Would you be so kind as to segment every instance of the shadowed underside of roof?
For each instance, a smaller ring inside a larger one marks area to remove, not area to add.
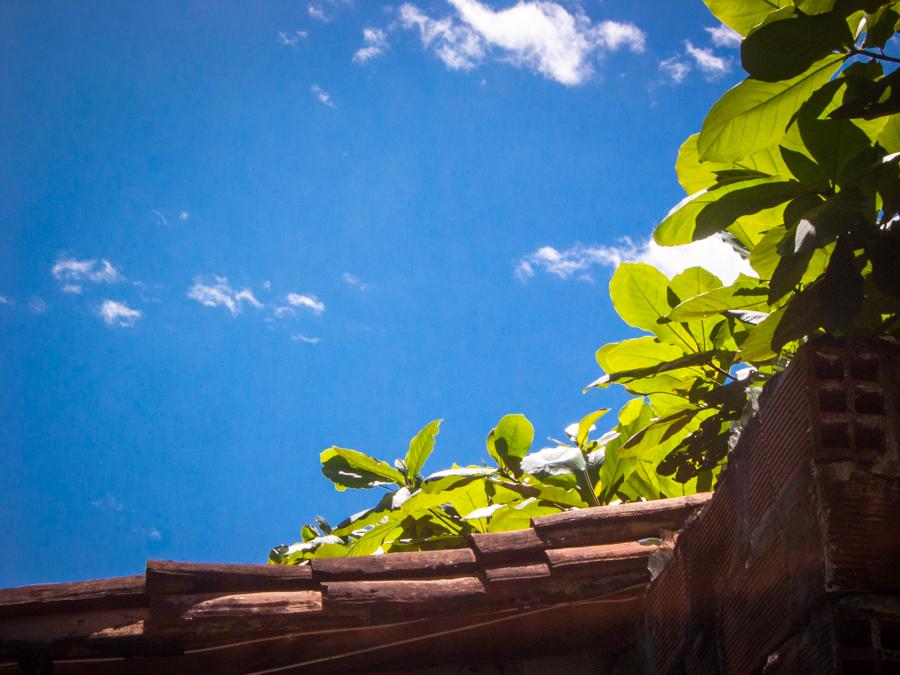
[[[572,511],[534,519],[529,530],[472,535],[466,549],[315,560],[303,567],[186,563],[148,561],[146,575],[0,590],[0,674],[17,671],[67,673],[96,672],[219,672],[223,673],[388,670],[521,658],[574,649],[611,652],[634,645],[642,610],[642,598],[650,577],[646,563],[657,547],[636,541],[678,528],[709,499],[707,494],[674,499]]]

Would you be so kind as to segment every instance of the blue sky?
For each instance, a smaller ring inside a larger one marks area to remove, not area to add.
[[[660,250],[647,244],[653,225],[683,196],[672,171],[677,148],[720,94],[741,78],[733,36],[716,23],[702,3],[431,0],[387,4],[373,0],[124,3],[8,1],[0,4],[0,399],[0,586],[137,573],[147,558],[263,562],[271,545],[295,541],[300,525],[320,513],[334,521],[367,505],[375,495],[337,493],[319,472],[318,452],[334,443],[392,459],[402,455],[412,434],[434,417],[446,419],[427,470],[485,459],[484,436],[502,414],[523,411],[544,439],[596,407],[620,405],[620,392],[580,394],[597,375],[595,348],[633,334],[612,312],[606,284],[618,260],[650,260],[670,273],[699,260],[728,276],[737,266],[718,242],[706,242],[694,250]]]

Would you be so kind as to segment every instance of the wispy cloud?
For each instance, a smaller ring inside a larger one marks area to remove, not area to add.
[[[307,6],[308,15],[313,18],[321,21],[326,22],[330,21],[332,17],[326,13],[323,9],[315,5],[311,4]]]
[[[28,308],[31,313],[38,315],[46,313],[48,309],[48,304],[39,296],[30,296],[28,303]]]
[[[317,0],[307,5],[307,13],[312,18],[322,22],[331,22],[334,18],[334,13],[338,8],[352,5],[352,0]]]
[[[683,82],[691,70],[691,65],[677,56],[673,56],[665,59],[659,63],[659,68],[667,77],[671,81],[676,84]]]
[[[181,211],[178,216],[179,220],[180,220],[184,222],[189,220],[191,214],[187,211]]]
[[[353,274],[349,272],[343,272],[342,279],[344,283],[357,289],[364,292],[369,288],[369,284]]]
[[[325,310],[325,304],[314,295],[310,295],[294,293],[289,293],[286,297],[287,302],[294,307],[299,307],[308,309],[317,315],[321,315]]]
[[[467,70],[475,68],[493,51],[498,51],[500,60],[536,71],[548,78],[566,85],[579,85],[591,77],[597,56],[624,48],[640,54],[645,48],[645,35],[636,25],[606,20],[595,24],[580,10],[569,11],[559,3],[542,0],[520,0],[513,6],[497,11],[476,0],[448,0],[457,13],[440,19],[430,17],[413,4],[405,3],[399,9],[400,22],[404,28],[418,31],[423,47],[432,50],[450,69]]]
[[[328,107],[334,107],[335,105],[329,92],[326,91],[317,84],[313,84],[311,87],[312,94],[316,97],[319,102]]]
[[[62,290],[69,293],[78,293],[82,291],[81,284],[86,282],[93,283],[118,283],[126,279],[117,268],[106,259],[90,259],[80,260],[72,258],[66,258],[56,261],[51,269],[52,276],[63,285]]]
[[[234,290],[226,277],[213,276],[213,283],[205,283],[197,278],[187,293],[187,297],[196,301],[207,307],[225,307],[234,317],[242,311],[242,303],[246,303],[258,309],[264,306],[257,300],[250,289]]]
[[[134,326],[139,319],[143,317],[143,313],[130,307],[124,302],[105,299],[101,305],[98,313],[105,323],[109,326],[116,326],[129,328]]]
[[[709,35],[714,46],[718,47],[735,48],[740,46],[742,39],[741,35],[729,27],[722,24],[718,26],[703,28]]]
[[[727,73],[730,69],[731,60],[714,54],[711,49],[705,48],[699,48],[693,45],[691,41],[685,40],[685,47],[686,53],[693,59],[697,66],[704,74],[707,79],[713,80],[717,79]]]
[[[320,342],[320,338],[316,337],[310,337],[305,335],[301,333],[296,333],[291,335],[292,340],[308,344],[315,345]]]
[[[623,262],[643,262],[654,266],[670,277],[690,267],[701,266],[714,274],[727,284],[732,282],[741,273],[756,276],[748,262],[742,258],[720,237],[714,236],[687,245],[670,247],[659,246],[651,239],[639,244],[625,238],[620,245],[610,246],[576,244],[564,250],[559,250],[551,246],[544,246],[519,260],[514,268],[515,275],[523,284],[540,272],[564,279],[575,278],[584,281],[593,281],[592,271],[600,266],[614,268]]]
[[[291,32],[287,31],[279,31],[277,34],[277,39],[280,44],[284,46],[296,46],[300,41],[305,40],[308,36],[308,32],[304,30],[296,30]]]
[[[365,63],[381,55],[389,47],[385,31],[377,28],[367,27],[363,29],[363,42],[364,46],[356,51],[353,57],[353,61],[357,63]]]
[[[106,510],[120,512],[124,511],[125,507],[121,501],[111,494],[107,493],[103,499],[98,499],[91,502],[91,504],[95,509],[102,510]]]
[[[716,55],[711,48],[703,48],[695,46],[690,40],[684,40],[684,53],[672,56],[659,63],[659,68],[673,84],[678,84],[682,83],[695,65],[708,81],[715,81],[731,71],[732,58]],[[716,44],[716,37],[713,35],[713,43]]]
[[[12,304],[12,301],[8,297],[0,295],[0,305],[7,305]]]

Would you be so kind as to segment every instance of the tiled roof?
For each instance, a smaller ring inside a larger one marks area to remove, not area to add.
[[[471,535],[468,548],[350,558],[318,559],[303,567],[190,563],[148,561],[146,575],[0,590],[0,675],[22,668],[27,672],[44,672],[52,663],[53,673],[108,672],[297,672],[396,669],[538,654],[572,648],[612,650],[634,643],[648,577],[647,560],[657,547],[636,541],[678,528],[710,498],[707,494],[645,503],[583,509],[534,519],[529,530]]]

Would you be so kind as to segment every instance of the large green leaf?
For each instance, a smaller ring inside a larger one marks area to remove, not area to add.
[[[488,532],[501,532],[525,529],[530,526],[532,518],[557,513],[562,509],[558,507],[537,499],[532,498],[515,504],[504,505],[493,514],[487,526]]]
[[[522,460],[522,468],[525,472],[539,477],[578,473],[586,469],[587,465],[584,455],[579,448],[561,445],[554,447],[549,447],[528,455]]]
[[[442,420],[438,419],[431,422],[424,427],[416,436],[411,439],[405,461],[407,472],[407,480],[412,485],[433,450],[435,442]]]
[[[611,376],[624,373],[626,377],[634,371],[641,372],[651,370],[684,356],[686,352],[683,348],[662,342],[650,336],[644,336],[606,345],[599,350],[596,355],[597,363],[607,374],[607,378],[592,385],[600,387],[613,380]]]
[[[519,466],[522,459],[527,453],[531,446],[534,436],[534,427],[523,414],[510,414],[503,417],[496,426],[488,435],[486,443],[488,451],[501,467],[507,468],[517,475],[521,472]]]
[[[669,279],[655,268],[643,263],[622,263],[618,267],[612,277],[610,284],[610,296],[616,311],[625,322],[631,325],[654,333],[663,341],[683,345],[686,350],[693,350],[698,347],[690,334],[682,327],[676,324],[667,324],[665,318],[670,310],[669,297]]]
[[[731,225],[741,216],[755,213],[774,206],[802,189],[799,183],[776,176],[756,177],[734,182],[697,192],[684,199],[672,208],[654,232],[654,240],[662,246],[682,245],[706,237]],[[709,208],[721,201],[721,206]],[[704,213],[703,220],[697,220]]]
[[[766,301],[768,290],[765,284],[756,278],[741,275],[731,286],[715,289],[684,301],[671,311],[669,318],[679,321],[689,321],[706,318],[732,310],[755,311],[767,311],[768,305]]]
[[[704,121],[698,141],[698,148],[701,160],[710,160],[722,162],[735,161],[775,144],[784,135],[791,120],[810,95],[832,77],[839,67],[844,57],[840,55],[830,55],[814,64],[805,72],[792,79],[775,82],[764,82],[749,78],[728,91],[712,108]]]
[[[369,488],[382,484],[388,484],[392,483],[400,486],[404,486],[404,477],[402,473],[384,462],[358,451],[334,446],[322,452],[320,457],[322,466],[322,473],[334,483],[336,488],[341,491],[347,488]]]
[[[792,0],[703,0],[709,9],[721,22],[730,27],[742,35],[746,35],[756,26],[763,22],[768,15],[779,8],[792,5]]]
[[[845,17],[839,11],[815,15],[796,14],[789,18],[767,23],[753,30],[741,43],[741,55],[742,65],[749,75],[757,80],[772,82],[789,79],[802,74],[811,66],[831,53],[852,44],[853,38]]]
[[[579,447],[584,447],[589,437],[590,432],[594,424],[610,410],[607,407],[588,414],[579,421],[578,426],[576,441]]]

